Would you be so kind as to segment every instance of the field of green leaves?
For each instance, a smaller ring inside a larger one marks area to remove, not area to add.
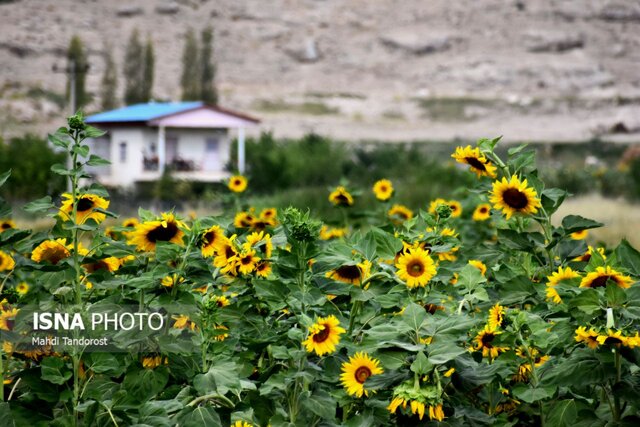
[[[48,196],[25,205],[25,211],[57,221],[51,229],[35,232],[16,227],[9,204],[0,199],[0,304],[1,360],[0,422],[1,426],[407,426],[430,425],[469,426],[634,426],[640,424],[640,253],[625,241],[610,247],[591,246],[589,231],[603,224],[577,215],[551,219],[568,195],[563,189],[549,188],[539,179],[533,152],[523,147],[512,148],[501,158],[494,150],[500,139],[478,141],[477,146],[458,147],[451,156],[476,184],[456,192],[457,200],[445,193],[413,210],[394,201],[394,182],[381,178],[366,188],[352,188],[346,180],[327,190],[325,202],[339,212],[330,224],[308,212],[285,206],[248,206],[247,197],[257,177],[235,175],[228,180],[223,216],[181,218],[175,213],[140,210],[136,218],[117,218],[117,226],[104,226],[113,215],[108,192],[98,185],[82,186],[86,166],[106,163],[90,153],[84,139],[102,134],[77,115],[50,137],[52,143],[70,153],[73,169],[57,164],[51,170],[71,181],[71,192],[53,200]],[[116,333],[109,351],[78,345],[34,344],[27,339],[32,311],[86,314],[104,307],[129,307],[166,314],[165,333]],[[379,202],[374,209],[361,209],[357,201],[368,192]],[[12,178],[9,171],[0,175],[0,185]]]

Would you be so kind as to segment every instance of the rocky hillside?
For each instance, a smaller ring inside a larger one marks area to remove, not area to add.
[[[101,54],[107,42],[113,46],[120,69],[127,39],[135,27],[154,41],[156,50],[156,79],[153,91],[159,100],[179,99],[180,58],[188,26],[198,30],[213,24],[221,104],[258,115],[276,135],[296,136],[311,130],[345,139],[412,140],[468,139],[503,134],[508,140],[577,141],[599,136],[604,139],[640,141],[640,0],[483,0],[401,0],[178,0],[162,1],[140,0],[0,0],[0,135],[49,129],[68,111],[63,107],[65,75],[52,72],[52,66],[64,67],[65,50],[73,33],[80,35],[89,50],[91,68],[88,77],[88,89],[97,94],[104,66]],[[97,101],[89,109],[97,111]]]

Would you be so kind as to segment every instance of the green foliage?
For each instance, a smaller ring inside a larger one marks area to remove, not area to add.
[[[76,108],[80,108],[85,105],[90,101],[90,96],[86,91],[86,87],[85,83],[86,79],[86,71],[88,67],[87,59],[82,40],[76,34],[71,38],[67,53],[67,57],[69,65],[69,75],[74,72],[75,76],[75,81],[74,88],[75,92]],[[67,86],[67,97],[69,97],[72,82],[70,77]]]
[[[199,56],[197,40],[193,29],[189,28],[186,34],[182,57],[182,72],[180,81],[182,92],[182,100],[187,101],[192,101],[199,100],[201,96],[200,86],[201,80],[200,56]]]
[[[150,38],[148,38],[143,54],[144,55],[141,82],[140,80],[141,88],[141,95],[140,97],[142,102],[149,102],[153,97],[152,93],[154,77],[155,58],[153,44]]]
[[[27,135],[23,137],[10,139],[7,144],[0,142],[0,171],[12,169],[12,176],[0,190],[4,197],[16,200],[23,200],[27,198],[39,197],[46,194],[52,195],[59,194],[65,187],[63,178],[52,174],[51,167],[57,163],[65,163],[65,153],[55,152],[49,147],[46,141],[33,135]]]
[[[144,63],[144,48],[140,41],[139,33],[136,27],[132,32],[127,45],[124,61],[124,70],[125,89],[124,98],[125,104],[129,105],[143,102],[143,91],[142,93],[144,72],[145,68]]]
[[[117,71],[115,62],[113,56],[112,48],[106,45],[104,55],[104,73],[101,82],[101,106],[104,111],[114,109],[118,106],[117,87]]]
[[[218,103],[218,95],[215,82],[216,67],[213,58],[213,43],[214,39],[212,27],[208,27],[201,32],[201,44],[200,65],[201,69],[200,76],[200,93],[201,91],[200,99],[207,103],[215,105]]]

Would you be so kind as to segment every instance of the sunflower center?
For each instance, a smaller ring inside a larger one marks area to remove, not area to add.
[[[256,230],[261,231],[266,229],[267,223],[263,221],[259,220],[256,221],[252,223],[252,225]]]
[[[323,325],[323,329],[313,335],[313,341],[317,343],[321,343],[327,340],[330,334],[330,329],[327,325]]]
[[[488,210],[486,207],[481,207],[483,208],[480,208],[479,212],[483,214],[486,214]]]
[[[240,179],[236,179],[233,181],[233,185],[236,186],[240,186],[242,183]]]
[[[230,246],[226,246],[225,249],[225,256],[226,258],[230,258],[236,254],[235,250]]]
[[[388,191],[388,187],[384,185],[383,185],[379,187],[379,191],[382,193],[386,193]]]
[[[483,347],[490,348],[492,348],[492,346],[491,342],[494,340],[495,336],[494,334],[490,333],[485,333],[481,338],[481,340]]]
[[[173,222],[168,222],[166,227],[161,226],[161,225],[153,229],[147,234],[147,238],[150,242],[154,243],[158,241],[169,241],[179,232],[177,225]]]
[[[68,257],[69,255],[67,251],[63,249],[57,248],[51,248],[44,253],[43,260],[46,260],[55,265],[62,260]]]
[[[615,280],[612,276],[606,275],[602,276],[600,276],[593,280],[590,287],[594,288],[601,287],[605,287],[608,280],[610,279]]]
[[[215,242],[216,238],[216,233],[212,231],[210,231],[206,233],[203,238],[206,244],[211,244]]]
[[[505,203],[510,207],[516,209],[521,209],[525,208],[528,204],[528,199],[526,195],[522,192],[518,190],[513,188],[509,188],[504,192],[502,196]]]
[[[345,266],[342,266],[335,270],[339,277],[350,280],[355,280],[360,278],[361,274],[360,268],[355,265],[349,265]]]
[[[407,272],[410,276],[414,277],[418,277],[422,275],[425,270],[424,264],[419,260],[412,260],[407,266]]]
[[[371,370],[367,367],[363,366],[357,368],[355,372],[355,378],[358,383],[363,384],[372,374]]]
[[[348,199],[344,194],[340,194],[336,196],[336,200],[340,203],[338,204],[348,204]]]
[[[622,340],[616,337],[609,336],[605,341],[605,344],[612,345],[617,345],[622,344]]]
[[[473,167],[474,168],[482,171],[486,171],[486,167],[485,164],[475,157],[466,157],[465,159],[466,163]]]
[[[89,210],[93,208],[94,204],[92,200],[87,198],[81,198],[77,203],[77,211],[79,212],[83,212]]]
[[[0,223],[0,228],[4,229],[5,230],[11,228],[11,225],[8,223],[2,223],[1,225]]]
[[[254,258],[250,255],[247,255],[241,258],[241,263],[244,265],[252,264],[251,263],[253,259]]]

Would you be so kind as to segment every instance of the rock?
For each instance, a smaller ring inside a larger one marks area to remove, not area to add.
[[[561,52],[584,47],[584,37],[580,34],[575,34],[544,31],[540,31],[538,32],[530,32],[525,34],[525,40],[524,44],[529,52]]]
[[[118,9],[116,13],[118,17],[134,17],[132,16],[142,15],[144,12],[142,8],[137,6],[126,6]]]
[[[626,3],[617,3],[609,4],[602,8],[599,14],[599,18],[606,21],[615,22],[634,22],[632,21],[640,22],[640,5],[633,5]]]
[[[404,51],[416,55],[422,55],[445,51],[451,47],[453,41],[451,35],[442,33],[440,34],[427,30],[416,31],[415,29],[398,29],[379,36],[380,42],[387,47]]]
[[[0,49],[6,49],[12,54],[20,58],[23,58],[34,54],[37,52],[33,48],[23,45],[17,43],[7,42],[0,42]]]
[[[321,57],[316,40],[312,38],[309,38],[305,40],[303,47],[286,48],[285,51],[288,55],[297,61],[303,63],[313,63],[319,61]]]
[[[167,1],[169,2],[164,2],[156,7],[155,9],[156,13],[160,14],[169,15],[177,14],[180,10],[180,8],[178,4],[174,1]]]

